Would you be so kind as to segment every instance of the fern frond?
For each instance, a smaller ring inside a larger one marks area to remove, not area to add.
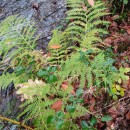
[[[92,80],[91,76],[92,78],[91,70],[92,72],[91,68],[87,67],[84,63],[80,61],[80,56],[79,52],[72,54],[70,58],[69,58],[64,62],[62,70],[60,70],[60,73],[59,71],[57,76],[61,77],[60,78],[58,82],[58,85],[62,85],[60,84],[65,80],[69,80],[70,78],[71,82],[72,82],[76,80],[76,79],[80,81],[80,87],[82,87],[82,89],[85,85],[86,80],[89,78],[89,83],[90,82],[93,82],[91,81],[90,80],[91,78]]]
[[[19,82],[19,78],[13,73],[12,74],[8,73],[4,74],[3,73],[0,77],[0,88],[4,89],[8,87],[8,85],[12,82],[15,84]]]
[[[10,16],[0,23],[0,40],[1,38],[0,44],[1,48],[0,49],[0,55],[3,55],[3,60],[7,58],[8,57],[12,58],[11,59],[20,54],[21,54],[26,51],[33,50],[34,50],[35,46],[36,46],[35,41],[36,41],[38,37],[34,38],[34,33],[35,35],[36,29],[34,27],[33,23],[27,21],[25,18],[16,16]]]
[[[51,92],[52,91],[54,95],[55,93],[53,90],[54,89],[50,87],[50,85],[38,80],[32,81],[34,80],[30,80],[26,83],[20,84],[21,88],[18,89],[17,94],[21,94],[23,95],[23,99],[28,99],[20,106],[23,107],[24,107],[24,109],[22,113],[20,114],[18,118],[22,117],[21,116],[26,114],[26,119],[25,121],[32,119],[34,119],[34,122],[36,129],[43,130],[41,129],[46,128],[45,124],[46,126],[47,119],[50,115],[54,115],[55,113],[55,112],[51,107],[55,100],[51,99],[49,101],[49,94],[51,97]],[[52,90],[50,91],[50,88]]]
[[[93,43],[100,42],[102,41],[98,34],[107,34],[107,31],[104,30],[99,28],[99,25],[104,25],[108,24],[108,22],[100,20],[101,17],[106,15],[108,14],[104,12],[106,8],[105,8],[103,3],[99,1],[95,2],[95,3],[94,7],[90,7],[87,2],[88,1],[82,0],[68,0],[67,3],[67,7],[68,7],[71,9],[67,11],[67,20],[71,21],[70,22],[68,25],[68,28],[65,30],[67,35],[67,40],[68,38],[72,41],[77,42],[80,44],[80,47],[91,49],[87,47],[91,46],[89,45],[92,44],[91,47],[93,46]],[[83,3],[85,7],[86,5],[87,10],[84,10],[82,6]]]

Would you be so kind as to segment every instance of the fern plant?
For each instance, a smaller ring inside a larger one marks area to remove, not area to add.
[[[16,16],[11,16],[6,19],[0,24],[0,31],[1,29],[0,35],[1,41],[0,43],[1,47],[0,51],[0,55],[3,54],[3,58],[5,58],[9,53],[9,57],[12,58],[12,57],[17,55],[26,50],[34,50],[35,46],[36,46],[35,42],[37,39],[36,37],[34,40],[34,35],[36,30],[33,25],[33,24],[29,22],[24,18]]]
[[[29,64],[32,60],[34,56],[36,59],[37,55],[34,50],[36,45],[36,41],[38,37],[38,35],[35,39],[34,37],[36,30],[32,22],[28,22],[24,17],[14,16],[10,16],[1,23],[0,24],[0,40],[1,38],[0,45],[0,54],[2,57],[2,61],[0,61],[0,69],[4,71],[3,73],[3,74],[5,75],[0,76],[0,80],[1,84],[5,84],[3,80],[2,80],[6,75],[4,72],[6,72],[7,69],[11,67],[15,69],[16,66],[22,66],[27,59],[26,55],[30,55],[31,59],[30,57],[31,61],[27,64]],[[17,75],[14,75],[14,78],[17,77]],[[43,63],[43,59],[41,63],[42,65]],[[38,59],[37,57],[37,62],[38,64]],[[41,56],[42,55],[38,56],[41,57]],[[36,61],[36,60],[34,60],[32,61]],[[12,78],[12,77],[10,78],[11,80]],[[8,84],[4,85],[5,86]],[[8,77],[9,78],[9,74]],[[25,79],[24,77],[23,79]],[[29,68],[29,65],[28,66]]]
[[[57,29],[55,30],[53,30],[53,34],[52,38],[49,43],[48,46],[48,50],[50,54],[50,57],[48,59],[48,63],[53,66],[60,66],[60,65],[63,61],[64,60],[66,59],[67,54],[67,50],[64,43],[63,44],[64,33],[60,31]]]
[[[78,42],[80,46],[81,47],[90,49],[91,48],[92,50],[93,43],[97,42],[101,42],[102,41],[100,35],[101,34],[107,34],[107,33],[104,29],[100,28],[100,25],[107,25],[108,23],[109,22],[100,20],[101,17],[107,15],[107,14],[105,11],[106,8],[105,7],[103,3],[99,1],[95,2],[94,8],[89,6],[87,1],[85,0],[68,0],[67,3],[68,8],[70,8],[71,9],[67,11],[67,20],[71,21],[70,22],[68,25],[68,27],[66,30],[66,34],[68,35],[67,39],[71,39],[71,41]],[[84,9],[85,8],[87,9]]]
[[[83,88],[85,84],[87,76],[90,84],[92,81],[92,75],[91,71],[92,71],[90,67],[85,65],[84,63],[80,61],[80,53],[78,52],[73,54],[72,54],[70,58],[67,58],[67,59],[64,63],[61,70],[58,72],[59,82],[58,84],[60,85],[64,80],[67,80],[73,82],[77,80],[78,82],[80,78],[80,86]]]
[[[21,84],[18,85],[19,87],[17,94],[22,94],[22,98],[21,96],[22,101],[26,99],[26,101],[20,106],[23,107],[24,107],[24,111],[19,115],[19,118],[24,115],[26,115],[24,120],[25,122],[31,119],[33,119],[33,124],[35,125],[35,129],[42,130],[43,128],[47,130],[50,129],[67,129],[72,128],[75,130],[80,128],[72,121],[75,120],[76,120],[76,118],[86,113],[87,111],[85,108],[80,105],[81,104],[83,103],[82,94],[83,96],[83,91],[79,90],[76,92],[76,96],[70,94],[70,90],[66,91],[65,91],[61,89],[58,91],[59,95],[57,95],[56,90],[55,92],[54,86],[47,84],[41,80],[36,79],[34,81],[30,79],[28,82]],[[56,98],[53,98],[53,96],[56,96]],[[69,118],[73,118],[73,120],[72,120]],[[66,112],[63,111],[66,110]]]

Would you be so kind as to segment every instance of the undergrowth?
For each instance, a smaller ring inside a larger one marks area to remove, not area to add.
[[[102,36],[106,35],[107,31],[101,27],[109,24],[108,22],[100,19],[102,17],[106,15],[105,9],[106,9],[103,3],[99,1],[95,2],[93,7],[90,6],[86,0],[68,0],[66,4],[69,9],[67,12],[67,16],[68,26],[64,31],[54,30],[52,39],[48,45],[48,54],[44,56],[43,51],[35,50],[37,37],[35,37],[35,32],[36,30],[31,22],[27,22],[24,18],[16,16],[10,16],[4,21],[0,24],[0,40],[1,38],[0,44],[1,48],[0,50],[0,54],[2,57],[2,61],[0,61],[0,69],[4,71],[1,77],[0,75],[0,84],[1,88],[6,88],[12,80],[17,90],[17,94],[21,95],[21,101],[23,101],[21,107],[23,111],[18,118],[19,120],[24,115],[24,123],[31,120],[35,129],[41,130],[45,129],[49,130],[60,129],[66,130],[71,129],[75,130],[80,129],[87,130],[94,129],[98,119],[101,119],[101,121],[108,121],[112,118],[108,116],[94,115],[90,112],[84,104],[84,96],[90,93],[87,89],[94,87],[98,92],[101,88],[105,88],[105,91],[116,100],[117,100],[119,96],[124,96],[124,89],[120,86],[123,81],[128,79],[126,73],[130,71],[130,68],[116,68],[114,65],[115,61],[113,57],[109,56],[109,52],[106,50],[102,50],[97,47],[98,44],[102,43]],[[84,120],[80,119],[79,123],[76,123],[77,119],[82,116],[85,116],[86,112],[92,115],[91,119],[88,123]],[[14,71],[11,74],[6,71],[9,68],[13,68]],[[79,83],[77,87],[74,86],[75,83]]]

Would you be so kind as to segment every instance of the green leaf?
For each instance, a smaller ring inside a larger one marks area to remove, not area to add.
[[[111,89],[113,90],[111,90],[114,95],[115,93],[116,95],[117,91],[115,87],[113,88]]]
[[[23,66],[19,66],[15,68],[15,72],[19,75],[25,72],[25,68]]]
[[[35,60],[31,60],[33,61],[29,62],[29,65],[33,65],[37,62]]]
[[[47,76],[48,74],[48,72],[46,71],[41,70],[37,72],[37,76],[41,78]]]
[[[69,98],[69,102],[74,102],[75,100],[75,98],[72,94]]]
[[[54,67],[51,66],[47,67],[46,71],[50,72],[48,73],[53,73],[58,69],[55,67]]]
[[[49,116],[47,119],[47,124],[50,124],[55,121],[55,118],[53,116]]]
[[[122,88],[118,85],[115,86],[118,91],[122,90],[120,89]]]
[[[48,80],[47,78],[47,82],[51,84],[52,83],[56,82],[57,81],[57,77],[54,75],[49,75]]]
[[[75,112],[76,108],[77,107],[73,106],[70,105],[66,107],[66,110],[70,113],[71,113]]]
[[[116,102],[118,98],[117,95],[113,95],[113,98]]]
[[[90,49],[86,51],[86,55],[88,55],[94,53],[94,50]]]
[[[86,121],[81,121],[82,130],[89,130],[89,126]]]
[[[123,0],[124,5],[125,4],[128,4],[128,0]]]
[[[84,92],[83,89],[78,89],[76,92],[76,96],[78,97],[82,96]]]
[[[97,120],[96,117],[92,117],[90,121],[90,125],[93,126],[97,124]]]
[[[124,94],[124,90],[125,89],[121,88],[120,93],[120,94],[123,98]]]
[[[112,120],[112,117],[108,115],[105,115],[105,116],[101,118],[102,123],[103,122],[107,122]]]
[[[64,113],[60,111],[59,110],[56,114],[56,117],[61,119],[62,118],[64,117]]]
[[[85,100],[80,98],[75,101],[78,103],[83,103],[84,101]]]
[[[119,78],[118,81],[119,85],[122,81],[121,78]]]
[[[64,123],[64,121],[63,120],[59,120],[55,125],[56,125],[56,129],[61,129]]]
[[[130,72],[130,68],[125,68],[125,72],[127,73]]]

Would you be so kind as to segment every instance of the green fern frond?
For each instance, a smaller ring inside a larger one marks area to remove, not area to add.
[[[0,49],[0,55],[3,55],[3,60],[7,58],[8,57],[12,58],[11,59],[20,54],[21,54],[26,51],[30,50],[34,50],[34,49],[36,45],[35,43],[38,37],[34,38],[34,33],[35,35],[36,30],[33,23],[27,21],[25,18],[16,16],[10,16],[0,23],[0,40],[1,38],[0,44],[1,48]]]
[[[35,80],[36,81],[31,80],[26,83],[24,83],[17,86],[22,86],[18,89],[17,94],[23,95],[23,99],[28,99],[20,106],[25,109],[23,111],[18,118],[26,114],[26,119],[25,121],[32,119],[34,119],[34,124],[36,128],[37,129],[41,130],[46,127],[45,124],[46,126],[47,119],[50,115],[54,115],[55,113],[56,112],[52,109],[51,108],[52,105],[56,99],[55,100],[51,99],[49,101],[49,94],[51,97],[51,92],[52,90],[52,94],[55,94],[55,91],[53,91],[53,87],[52,89],[49,84],[44,83],[43,81]],[[50,90],[51,88],[51,91]]]
[[[4,74],[3,73],[0,77],[0,88],[4,89],[8,87],[8,85],[12,82],[15,84],[19,82],[19,78],[13,73],[12,74],[8,73]]]
[[[101,17],[106,15],[108,14],[104,12],[106,8],[105,8],[103,3],[99,1],[95,2],[95,3],[94,7],[90,7],[87,1],[83,0],[68,0],[67,3],[67,7],[68,7],[71,9],[67,11],[67,20],[71,21],[70,22],[68,25],[68,28],[65,30],[67,35],[67,40],[68,38],[72,41],[78,42],[80,45],[80,47],[91,49],[87,47],[92,47],[93,45],[93,43],[100,42],[102,41],[100,37],[97,35],[102,34],[108,34],[106,33],[108,32],[103,29],[99,28],[100,26],[98,25],[107,25],[108,23],[109,22],[100,20]],[[82,5],[83,3],[85,7],[86,6],[87,11],[83,9]],[[91,46],[89,45],[92,44]]]
[[[52,56],[48,58],[48,61],[50,65],[55,66],[59,66],[65,58],[67,53],[66,48],[63,43],[65,41],[63,39],[64,33],[61,32],[57,30],[54,30],[53,33],[52,39],[50,41],[48,45],[48,49],[51,55]],[[53,46],[59,46],[59,48],[53,48]]]
[[[69,80],[70,78],[71,82],[72,82],[76,80],[76,79],[80,81],[80,87],[82,87],[82,89],[85,85],[86,80],[88,79],[90,84],[93,81],[89,81],[92,80],[91,76],[92,78],[91,70],[92,72],[91,68],[87,67],[84,63],[80,61],[80,56],[79,52],[76,53],[72,54],[70,58],[69,58],[64,62],[62,70],[60,70],[60,73],[59,71],[57,76],[61,78],[60,79],[58,82],[58,85],[62,85],[60,84],[65,80]]]

